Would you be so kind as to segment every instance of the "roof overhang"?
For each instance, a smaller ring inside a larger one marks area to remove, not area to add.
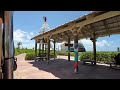
[[[49,31],[42,34],[40,34],[32,38],[31,40],[36,39],[34,40],[38,40],[44,38],[51,37],[52,39],[56,39],[56,42],[60,42],[67,41],[68,39],[68,37],[70,37],[72,41],[74,38],[74,33],[78,33],[77,34],[79,38],[80,39],[84,38],[88,38],[92,37],[92,36],[94,32],[96,33],[96,37],[100,37],[109,35],[113,34],[117,34],[120,33],[120,11],[96,11],[81,17],[69,22],[59,26]]]

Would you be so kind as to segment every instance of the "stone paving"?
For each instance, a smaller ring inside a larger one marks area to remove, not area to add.
[[[25,53],[23,54],[19,54],[21,55],[16,56],[18,60],[17,61],[18,67],[16,71],[14,71],[14,79],[120,79],[120,70],[112,69],[111,69],[109,65],[107,65],[97,64],[96,66],[92,66],[88,64],[87,65],[83,65],[79,60],[79,73],[77,74],[76,75],[73,71],[74,57],[71,57],[71,61],[67,61],[67,56],[58,56],[57,59],[53,60],[50,60],[50,64],[47,64],[47,61],[37,61],[33,60],[29,61],[24,60],[25,54]]]
[[[24,53],[25,54],[21,54],[15,57],[17,57],[17,64],[18,66],[16,71],[14,71],[14,79],[59,79],[52,74],[52,73],[41,70],[39,70],[36,66],[35,68],[32,64],[28,63],[32,61],[25,61],[24,58],[26,54]]]

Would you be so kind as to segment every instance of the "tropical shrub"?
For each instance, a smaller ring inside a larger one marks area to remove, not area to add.
[[[27,52],[26,57],[25,55],[25,60],[34,60],[35,58],[35,53],[33,52]]]
[[[96,62],[101,63],[108,63],[114,60],[114,57],[120,52],[96,52]],[[83,61],[81,60],[83,59],[92,59],[93,57],[93,52],[82,52],[79,57],[79,60]]]
[[[27,52],[26,57],[25,55],[25,60],[34,60],[36,56],[35,57],[35,52]],[[50,52],[50,58],[54,58],[54,51],[52,49]],[[37,56],[39,56],[39,52],[37,52]],[[57,57],[57,53],[55,53],[55,57]]]
[[[66,51],[57,51],[58,56],[59,55],[62,55],[67,56],[68,54],[68,52]],[[73,56],[74,56],[74,52],[70,52],[70,55]]]
[[[21,54],[21,53],[34,52],[34,50],[32,49],[20,49],[16,48],[15,51],[15,56]]]

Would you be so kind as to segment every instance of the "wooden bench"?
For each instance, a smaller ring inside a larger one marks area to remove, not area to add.
[[[116,69],[120,69],[120,65],[118,65],[114,62],[110,62],[109,65],[110,63],[110,67]]]
[[[45,60],[43,59],[47,60],[47,56],[46,58],[47,54],[45,52],[43,55],[37,56],[35,57],[35,61],[38,60]]]
[[[35,61],[38,60],[45,60],[43,59],[47,60],[47,57],[35,57]]]
[[[91,62],[92,66],[95,62],[92,58],[91,60],[89,59],[82,59],[81,62],[82,60],[83,64],[86,64],[86,62]]]

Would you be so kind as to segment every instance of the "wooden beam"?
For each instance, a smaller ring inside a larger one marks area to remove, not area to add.
[[[94,65],[96,65],[96,39],[95,32],[94,30],[93,37],[93,48],[94,60]]]
[[[84,26],[80,26],[77,31],[79,33],[83,27]]]
[[[41,57],[41,43],[39,43],[39,57]]]
[[[87,35],[88,32],[88,34],[93,35],[93,32],[95,31],[91,30],[90,29],[92,28],[88,29],[87,27],[83,27],[83,29]],[[88,26],[91,27],[91,25]],[[86,28],[87,28],[87,29],[86,30]]]
[[[54,35],[50,38],[55,39],[59,40],[58,35],[56,34]]]
[[[96,32],[96,36],[99,37],[108,36],[114,34],[120,34],[120,26],[119,28],[113,29],[109,29],[109,32],[104,31],[98,32]],[[103,35],[103,33],[104,33],[104,34]]]
[[[70,61],[70,37],[68,37],[68,61]]]
[[[56,42],[54,38],[54,60],[55,58],[55,50],[56,52],[55,48],[55,44]]]
[[[59,32],[58,37],[60,40],[67,40],[65,39],[69,37],[64,35],[63,35],[60,33]]]
[[[44,42],[43,44],[44,39],[43,37],[42,44],[42,61],[44,57]]]
[[[71,36],[69,35],[68,34],[68,33],[66,31],[64,32],[67,37]]]
[[[50,37],[47,37],[48,44],[47,53],[47,64],[49,64],[50,56]]]
[[[84,33],[83,28],[81,31],[84,36],[86,36],[85,31]]]
[[[37,41],[35,41],[35,55],[37,58]]]
[[[76,24],[76,27],[78,27],[82,25],[84,26],[85,25],[93,23],[106,19],[119,15],[120,15],[120,11],[110,11],[105,13],[104,13],[100,15],[94,17],[94,18],[86,20]]]
[[[69,26],[64,28],[63,27],[64,25],[61,26],[56,28],[41,35],[39,35],[31,39],[37,39],[41,38],[46,37],[52,34],[53,35],[58,34],[56,33],[61,33],[65,31],[69,31],[71,29],[71,31],[73,32],[75,30],[72,30],[73,29],[76,27],[79,28],[77,27],[81,27],[85,25],[94,23],[102,20],[110,18],[115,16],[120,15],[120,11],[110,11],[105,13],[92,17],[94,18],[84,20],[75,24],[76,23],[71,22],[64,24]],[[80,19],[78,19],[73,22],[76,22],[78,20]],[[72,25],[69,25],[70,24]]]
[[[0,57],[2,57],[2,56],[3,51],[2,53],[3,46],[2,48],[3,43],[2,45],[3,41],[3,30],[2,26],[3,22],[2,16],[1,14],[0,21],[0,45],[1,43],[0,48]],[[0,66],[2,66],[2,58],[0,58]],[[1,76],[0,74],[0,78],[1,80]],[[1,75],[1,71],[0,73]]]
[[[11,11],[2,11],[3,15],[3,34],[2,32],[3,36],[3,54],[4,58],[2,58],[7,60],[4,60],[4,66],[3,79],[13,79],[13,69],[14,55],[14,45],[13,41],[14,43],[13,38],[13,12]]]

